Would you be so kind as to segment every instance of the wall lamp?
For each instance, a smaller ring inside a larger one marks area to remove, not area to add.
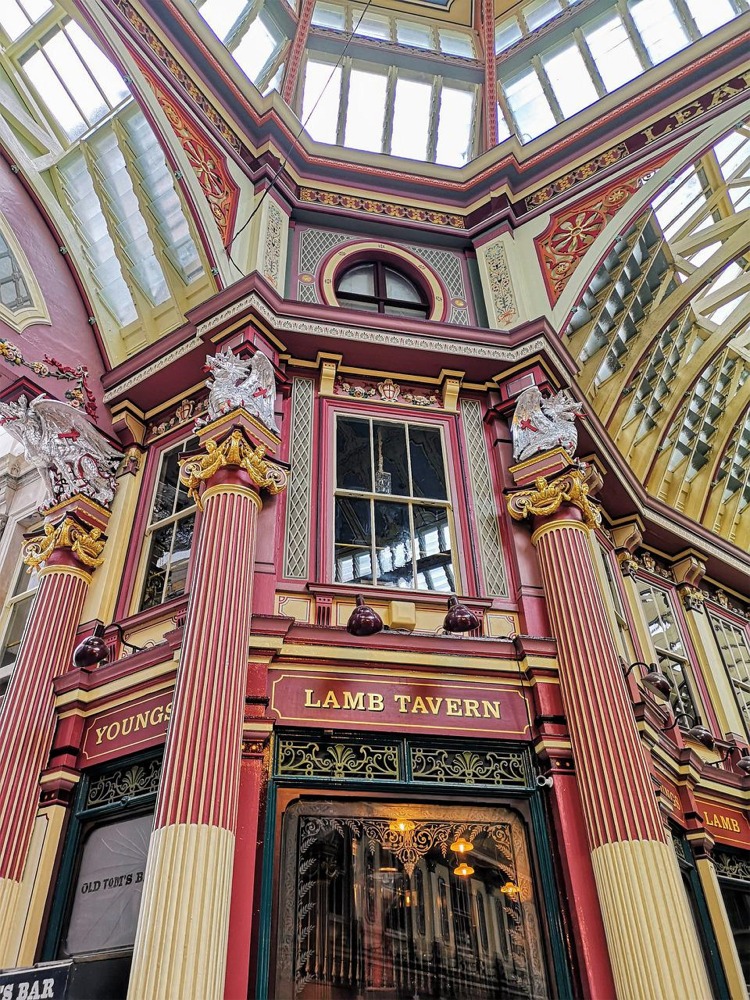
[[[664,728],[663,732],[668,732],[672,730],[677,726],[680,719],[687,719],[692,720],[692,725],[686,731],[686,735],[691,739],[701,744],[708,750],[713,750],[715,747],[715,739],[713,735],[701,722],[698,716],[693,716],[688,713],[682,712],[675,712],[675,721],[669,726]]]
[[[731,757],[734,752],[738,752],[740,755],[734,766],[745,775],[750,775],[750,754],[746,749],[744,750],[735,743],[728,743],[724,749],[724,755],[718,760],[712,763],[716,766],[727,761]]]
[[[672,685],[667,677],[655,662],[648,664],[643,661],[636,661],[628,666],[621,656],[620,659],[621,666],[624,672],[624,676],[626,679],[635,667],[644,668],[646,672],[642,676],[643,685],[653,694],[657,694],[663,697],[669,697],[672,691]]]
[[[356,605],[349,618],[346,625],[346,630],[352,635],[360,637],[369,637],[387,628],[384,624],[381,616],[371,607],[365,603],[364,595],[356,595]],[[458,597],[452,596],[448,599],[448,610],[443,622],[443,630],[447,633],[462,633],[471,631],[480,627],[480,620],[476,614],[458,601]]]

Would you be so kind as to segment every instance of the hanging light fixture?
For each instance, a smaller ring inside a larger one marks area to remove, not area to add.
[[[389,830],[392,832],[404,835],[413,832],[415,828],[415,824],[413,821],[406,819],[397,819],[389,822]]]
[[[378,426],[378,459],[377,468],[375,474],[375,492],[382,494],[391,494],[392,490],[392,475],[384,470],[383,461],[382,438],[382,428]]]
[[[455,842],[450,845],[450,850],[460,855],[460,856],[473,850],[474,846],[472,842],[466,840],[462,837],[459,837]]]
[[[451,596],[448,600],[448,611],[444,619],[443,627],[446,632],[459,633],[467,632],[479,628],[480,622],[476,614],[464,605],[460,604],[456,596]]]
[[[500,887],[500,891],[506,895],[513,897],[519,894],[520,890],[519,886],[512,881],[508,880],[504,885]]]
[[[665,698],[669,697],[672,691],[672,685],[668,678],[655,662],[648,664],[642,661],[636,661],[626,667],[625,661],[620,657],[620,662],[624,672],[624,677],[627,677],[635,667],[644,668],[646,672],[642,676],[642,684],[653,694],[657,694]]]
[[[457,876],[467,877],[475,873],[475,869],[470,866],[463,860],[454,870],[454,874],[459,875]]]
[[[345,629],[352,635],[360,637],[368,637],[381,631],[384,625],[381,617],[374,609],[366,604],[363,595],[356,595],[356,606],[349,618]]]
[[[685,728],[685,735],[690,739],[702,745],[706,749],[710,751],[714,749],[715,745],[715,739],[712,733],[701,723],[700,719],[697,715],[693,716],[685,712],[675,712],[675,718],[673,723],[669,726],[664,728],[663,732],[668,732],[673,730],[677,726],[681,719],[691,720],[692,724],[689,728]]]

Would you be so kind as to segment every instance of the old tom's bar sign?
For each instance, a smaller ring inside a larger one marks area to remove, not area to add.
[[[270,708],[280,721],[331,727],[355,725],[359,728],[405,730],[436,730],[446,733],[488,733],[519,738],[529,738],[528,713],[523,690],[510,684],[481,684],[461,679],[448,680],[419,676],[404,678],[374,674],[363,677],[324,672],[293,672],[272,670],[269,674],[270,686]]]
[[[0,973],[0,1000],[60,1000],[65,997],[70,969],[70,962],[64,964],[43,966],[36,968]]]
[[[81,756],[85,766],[163,743],[172,708],[172,691],[157,694],[138,701],[115,707],[93,715],[86,721]]]

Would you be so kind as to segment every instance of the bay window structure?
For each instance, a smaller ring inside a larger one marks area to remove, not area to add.
[[[141,609],[149,608],[184,594],[195,523],[196,508],[179,478],[179,457],[196,446],[194,438],[168,450],[162,457],[147,531],[148,553],[140,605]]]
[[[696,703],[691,687],[689,660],[677,619],[671,596],[666,590],[640,578],[637,582],[643,612],[651,639],[658,664],[673,686],[668,700],[679,719],[680,713],[690,716],[692,721],[687,724],[692,725],[697,715]]]
[[[334,582],[450,593],[456,590],[456,570],[453,559],[452,517],[448,491],[442,432],[438,426],[402,423],[339,415],[336,424],[336,467],[334,525]]]
[[[361,263],[347,269],[338,279],[336,285],[336,297],[341,305],[392,315],[400,315],[405,317],[426,318],[429,314],[429,307],[425,294],[418,284],[393,266],[378,261],[370,263]]]
[[[709,611],[708,615],[723,663],[729,676],[746,728],[750,733],[750,648],[745,627]]]

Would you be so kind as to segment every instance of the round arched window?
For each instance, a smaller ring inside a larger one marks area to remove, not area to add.
[[[342,273],[336,284],[336,296],[340,305],[386,314],[424,318],[429,317],[430,309],[426,295],[415,281],[390,265],[380,261],[355,264]]]

